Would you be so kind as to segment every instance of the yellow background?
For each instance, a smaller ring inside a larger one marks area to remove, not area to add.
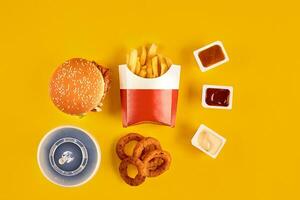
[[[299,89],[300,62],[299,58],[300,38],[299,24],[300,18],[298,1],[269,1],[256,0],[248,1],[226,0],[203,1],[199,0],[171,1],[154,0],[142,1],[112,1],[89,0],[81,1],[27,0],[25,1],[2,1],[0,9],[0,53],[1,59],[0,74],[1,132],[0,199],[181,199],[299,199],[300,174]],[[149,42],[156,42],[164,54],[172,58],[174,62],[182,65],[181,83],[176,128],[172,128],[154,125],[141,125],[122,129],[121,120],[117,65],[125,62],[125,54],[128,50]],[[36,156],[38,143],[47,131],[58,126],[66,124],[76,125],[92,133],[100,144],[102,152],[102,160],[100,169],[94,178],[86,184],[77,188],[62,188],[47,181],[42,175],[37,165]],[[111,68],[113,75],[112,89],[105,103],[103,112],[91,114],[81,119],[63,114],[51,104],[48,94],[49,77],[57,65],[72,57],[81,57],[96,61]],[[134,131],[158,138],[165,149],[171,152],[173,159],[170,171],[157,178],[149,179],[140,187],[130,187],[123,182],[118,173],[118,160],[114,152],[116,140],[122,135]],[[216,40],[222,40],[230,58],[229,62],[209,72],[201,73],[193,57],[193,50]],[[234,86],[233,111],[204,109],[201,105],[201,90],[204,83],[230,85]],[[201,122],[228,139],[224,147],[216,161],[190,145],[190,140]]]

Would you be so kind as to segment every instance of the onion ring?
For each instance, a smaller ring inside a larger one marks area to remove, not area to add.
[[[169,153],[165,151],[159,150],[155,150],[153,151],[152,151],[147,154],[146,155],[143,161],[144,162],[144,166],[146,170],[146,172],[145,172],[147,177],[154,177],[158,176],[168,170],[171,162],[171,157]],[[164,162],[158,166],[157,166],[155,170],[150,170],[149,168],[151,164],[151,161],[156,158],[164,159],[163,160]]]
[[[141,184],[145,181],[146,176],[145,175],[145,169],[144,164],[141,160],[131,157],[129,157],[121,161],[119,168],[119,171],[123,180],[128,184],[132,186],[137,186]],[[133,178],[131,178],[128,174],[127,169],[129,164],[130,164],[134,165],[137,169],[138,170],[138,174]]]
[[[162,149],[160,144],[159,141],[151,137],[147,137],[138,142],[135,147],[133,153],[133,157],[138,158],[143,161],[145,157],[147,154],[148,153],[154,150],[160,150]],[[150,161],[147,171],[148,170],[156,170],[156,168],[164,162],[162,159],[158,158],[155,158]]]
[[[147,170],[152,171],[156,170],[156,169],[164,163],[164,160],[161,158],[157,157],[153,159],[149,162],[149,163],[147,167]]]
[[[124,150],[124,149],[126,145],[127,144],[132,141],[137,141],[137,142],[141,141],[144,137],[142,135],[135,133],[130,133],[126,135],[119,139],[116,146],[116,152],[119,158],[122,160],[129,157],[130,156],[126,154]]]
[[[144,138],[137,143],[134,149],[133,153],[133,157],[135,158],[139,158],[143,161],[147,153],[152,151],[155,150],[161,150],[161,146],[158,140],[155,139],[151,137],[146,137],[148,138]]]

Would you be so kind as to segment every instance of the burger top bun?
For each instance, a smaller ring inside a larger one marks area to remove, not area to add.
[[[62,111],[68,114],[75,115],[81,115],[90,111],[96,108],[101,102],[104,96],[105,88],[105,84],[103,76],[100,70],[95,63],[81,58],[74,58],[65,62],[56,69],[52,76],[50,83],[50,96],[54,104]]]

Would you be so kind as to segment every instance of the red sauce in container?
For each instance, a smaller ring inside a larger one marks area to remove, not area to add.
[[[198,53],[199,59],[200,59],[202,64],[204,67],[208,67],[225,59],[225,56],[221,47],[222,46],[216,45],[213,46]]]
[[[208,88],[206,91],[206,95],[205,100],[206,104],[212,106],[221,106],[225,107],[229,106],[230,90],[226,89],[212,88]]]

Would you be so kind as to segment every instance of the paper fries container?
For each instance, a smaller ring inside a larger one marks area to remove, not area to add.
[[[175,127],[175,122],[177,106],[180,75],[180,65],[172,65],[166,73],[159,77],[155,78],[143,78],[131,72],[125,64],[119,66],[120,92],[121,98],[122,116],[123,126],[126,127],[132,125],[143,123],[154,123]]]

